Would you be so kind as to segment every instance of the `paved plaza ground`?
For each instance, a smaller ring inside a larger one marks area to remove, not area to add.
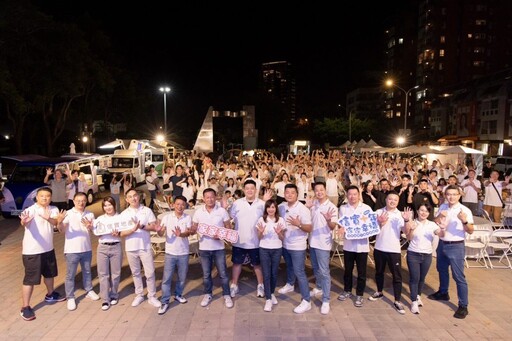
[[[24,272],[21,259],[21,243],[24,231],[18,225],[19,219],[0,219],[0,328],[0,339],[17,340],[153,340],[347,340],[395,340],[404,339],[427,340],[510,340],[512,336],[512,269],[485,269],[477,268],[465,269],[470,291],[469,316],[463,321],[452,317],[457,305],[457,296],[454,281],[450,283],[451,302],[431,301],[423,297],[424,306],[419,315],[410,314],[409,305],[408,271],[404,260],[402,265],[404,281],[403,300],[406,306],[406,315],[399,315],[392,306],[392,296],[391,278],[387,275],[385,283],[385,299],[375,302],[365,300],[363,308],[355,308],[352,301],[341,302],[336,299],[341,290],[342,269],[337,259],[331,263],[332,286],[330,315],[320,315],[321,300],[314,298],[312,310],[301,315],[294,314],[293,309],[300,301],[298,290],[288,295],[277,295],[279,303],[271,313],[263,312],[264,298],[256,298],[256,279],[248,267],[241,274],[240,294],[234,299],[234,309],[225,309],[218,278],[214,279],[214,299],[208,308],[200,307],[203,292],[201,268],[198,259],[191,257],[185,295],[189,301],[185,304],[172,303],[167,313],[161,316],[157,315],[157,310],[146,302],[135,308],[131,307],[134,289],[126,257],[123,263],[120,303],[106,311],[101,311],[101,301],[94,302],[86,299],[79,274],[77,281],[77,310],[69,312],[65,303],[48,304],[44,302],[45,288],[43,284],[35,288],[31,303],[38,318],[27,323],[20,316],[22,279]],[[65,262],[63,252],[64,239],[62,234],[55,234],[55,246],[59,267],[59,275],[56,279],[56,289],[64,294]],[[425,293],[429,294],[437,290],[438,279],[434,260],[426,282]],[[375,291],[374,266],[369,264],[366,297]],[[93,283],[99,293],[95,252],[98,238],[93,237]],[[164,263],[156,263],[157,288],[159,297]],[[285,267],[282,262],[278,287],[284,285]],[[314,280],[311,267],[307,261],[307,271],[312,289]],[[98,214],[100,204],[96,203],[88,209]],[[231,263],[228,257],[228,272],[231,273]],[[155,260],[162,260],[164,256],[160,255]]]

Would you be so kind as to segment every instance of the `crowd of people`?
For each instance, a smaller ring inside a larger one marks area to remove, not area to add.
[[[162,315],[168,310],[171,298],[180,303],[187,303],[184,291],[188,270],[190,249],[189,237],[199,232],[199,252],[203,276],[204,295],[200,304],[206,308],[213,299],[212,268],[216,266],[221,281],[223,302],[228,309],[234,306],[233,300],[239,292],[240,275],[244,264],[250,264],[257,280],[256,295],[265,299],[263,310],[269,313],[278,302],[276,294],[284,295],[294,291],[297,284],[302,300],[294,310],[298,315],[312,309],[311,300],[317,297],[321,300],[320,314],[330,313],[331,280],[330,261],[334,241],[343,244],[344,261],[343,290],[337,298],[341,301],[353,300],[355,307],[363,307],[369,256],[374,258],[376,290],[367,299],[375,302],[383,297],[384,275],[388,270],[393,278],[393,306],[399,314],[406,314],[402,299],[402,243],[404,235],[408,242],[407,257],[412,313],[419,315],[424,282],[432,261],[432,253],[437,251],[437,270],[439,274],[439,290],[427,297],[433,300],[449,300],[449,268],[457,286],[458,308],[453,317],[465,318],[468,313],[468,287],[464,274],[464,234],[473,232],[473,216],[479,213],[479,203],[484,195],[484,209],[496,219],[501,215],[503,189],[508,188],[508,177],[501,181],[498,173],[486,166],[481,183],[471,162],[443,165],[437,160],[429,164],[399,157],[365,154],[358,156],[336,152],[315,151],[311,154],[280,156],[262,152],[252,156],[241,154],[227,160],[219,159],[214,162],[209,156],[193,153],[167,164],[161,181],[149,168],[146,177],[151,202],[147,207],[143,196],[126,178],[113,180],[112,194],[102,200],[103,215],[96,217],[86,209],[86,195],[77,188],[71,197],[72,203],[67,211],[61,202],[66,197],[59,194],[57,207],[52,205],[54,182],[62,181],[55,171],[55,180],[46,179],[49,186],[38,189],[35,203],[19,216],[25,231],[22,250],[24,267],[22,319],[29,320],[36,318],[30,302],[34,285],[40,284],[42,275],[47,291],[46,302],[67,301],[68,310],[78,309],[75,299],[75,277],[80,263],[86,297],[92,300],[102,300],[101,309],[106,311],[119,300],[119,282],[124,249],[136,288],[131,306],[136,307],[145,301],[142,272],[146,278],[147,301]],[[54,279],[58,272],[53,241],[54,227],[65,235],[64,250],[66,263],[65,296],[54,290]],[[166,238],[161,300],[157,298],[155,270],[150,237],[152,232]],[[93,291],[91,272],[92,246],[90,234],[100,225],[128,226],[113,229],[99,236],[97,254],[100,295]],[[152,205],[159,194],[169,199],[173,209],[157,221]],[[227,274],[225,229],[234,229],[239,236],[231,245],[232,261],[231,277]],[[306,274],[306,254],[310,255],[315,281],[311,290]],[[286,267],[286,282],[277,290],[278,274],[282,256]],[[355,225],[357,231],[375,231],[368,234],[354,235],[349,233],[348,221]],[[120,185],[129,182],[123,193],[125,208],[121,208]],[[178,279],[172,295],[171,284],[174,271]],[[355,266],[357,274],[355,296],[352,275]],[[436,250],[432,244],[437,236],[440,240]],[[195,209],[192,216],[185,212],[186,208]]]

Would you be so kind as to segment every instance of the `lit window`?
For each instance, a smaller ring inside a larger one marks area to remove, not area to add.
[[[445,43],[446,38],[444,37],[446,36],[441,36],[440,39],[440,43]]]
[[[399,38],[399,44],[403,44],[403,38]]]
[[[443,70],[443,63],[439,63],[439,70]]]
[[[444,49],[440,49],[439,51],[439,55],[440,57],[444,57],[445,53],[445,50]]]
[[[470,39],[474,36],[470,33],[469,32],[467,36],[468,38],[469,39]]]
[[[475,23],[478,26],[482,26],[486,25],[486,20],[481,19],[477,19]]]

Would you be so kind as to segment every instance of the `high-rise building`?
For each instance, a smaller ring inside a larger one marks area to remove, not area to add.
[[[274,99],[280,102],[286,117],[284,118],[288,123],[296,120],[296,88],[294,71],[290,62],[283,61],[266,62],[262,64],[262,87],[265,92]]]
[[[495,0],[417,0],[409,3],[413,8],[405,8],[409,13],[398,16],[392,20],[386,33],[387,76],[393,77],[395,81],[404,91],[387,92],[386,115],[390,118],[402,117],[406,110],[400,109],[405,101],[401,100],[397,102],[395,98],[404,98],[406,90],[418,85],[409,98],[409,126],[417,136],[418,132],[431,133],[432,102],[454,86],[512,67],[512,25],[509,20],[512,15],[512,1]],[[410,27],[416,21],[416,28]]]

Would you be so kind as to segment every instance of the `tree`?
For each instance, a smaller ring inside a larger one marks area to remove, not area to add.
[[[339,145],[349,138],[349,131],[351,128],[351,135],[353,140],[358,140],[362,138],[367,139],[369,135],[373,135],[376,131],[377,123],[374,119],[358,119],[353,113],[351,120],[351,127],[349,127],[349,121],[344,118],[324,118],[320,120],[315,120],[313,128],[313,136],[315,136],[315,140],[323,143],[328,142],[334,145]]]

